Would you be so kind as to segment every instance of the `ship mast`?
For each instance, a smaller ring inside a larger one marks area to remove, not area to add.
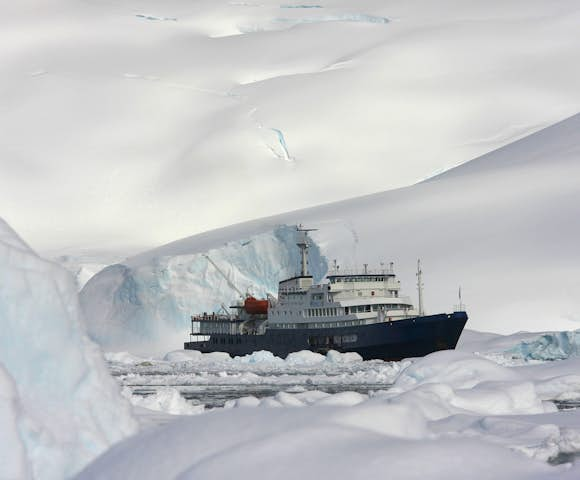
[[[423,297],[423,291],[422,274],[421,263],[419,258],[417,261],[417,271],[416,275],[417,277],[418,299],[418,310],[419,316],[424,316]]]
[[[300,276],[304,277],[309,275],[308,272],[308,247],[309,249],[308,240],[308,231],[315,231],[318,229],[311,229],[303,228],[302,223],[296,227],[297,231],[301,233],[298,243],[296,245],[299,247],[301,255],[301,269]]]

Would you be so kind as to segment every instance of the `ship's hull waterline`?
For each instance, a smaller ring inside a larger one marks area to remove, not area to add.
[[[224,334],[212,334],[210,340],[184,342],[184,349],[196,350],[206,353],[218,351],[226,352],[233,356],[240,356],[263,350],[269,351],[279,357],[284,358],[290,353],[303,350],[309,350],[324,354],[330,350],[336,350],[340,352],[355,352],[361,355],[364,360],[378,359],[395,361],[405,358],[424,356],[435,351],[455,348],[468,318],[466,312],[456,312],[449,314],[442,314],[423,316],[375,324],[315,329],[267,329],[264,334],[254,335]]]

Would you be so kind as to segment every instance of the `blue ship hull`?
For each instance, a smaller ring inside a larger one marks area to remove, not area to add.
[[[336,350],[340,352],[356,352],[366,359],[399,360],[404,358],[424,356],[435,351],[455,348],[468,318],[466,312],[457,312],[450,314],[440,314],[411,318],[389,322],[357,326],[309,329],[267,329],[266,333],[258,335],[212,334],[208,341],[191,341],[184,344],[185,349],[198,350],[205,353],[219,351],[226,352],[233,356],[247,355],[255,351],[266,350],[279,357],[285,358],[289,353],[304,350],[309,350],[324,354],[330,350]]]

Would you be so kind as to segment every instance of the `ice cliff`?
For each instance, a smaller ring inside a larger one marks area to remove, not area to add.
[[[135,431],[136,426],[128,404],[121,396],[119,388],[108,372],[98,347],[88,339],[81,315],[74,281],[71,275],[61,267],[37,256],[4,221],[0,218],[0,324],[3,330],[0,339],[0,479],[60,479],[69,477],[110,446]]]
[[[189,246],[180,244],[178,252],[170,246],[155,253],[129,259],[126,263],[109,266],[92,278],[82,290],[80,296],[87,320],[89,335],[107,350],[154,351],[166,351],[172,347],[179,348],[187,337],[190,316],[194,313],[218,311],[222,304],[229,307],[239,296],[232,285],[244,292],[249,291],[256,295],[277,294],[277,285],[280,280],[296,274],[300,261],[295,227],[279,226],[273,229],[236,240],[227,241],[219,240],[200,251],[198,242],[194,241]],[[309,268],[316,280],[320,280],[327,270],[327,262],[314,243],[309,251]]]

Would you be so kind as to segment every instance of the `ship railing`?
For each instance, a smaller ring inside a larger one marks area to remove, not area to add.
[[[257,319],[257,323],[250,323],[234,316],[219,314],[203,314],[191,316],[191,331],[190,335],[200,335],[202,336],[223,334],[228,335],[259,335],[265,333],[265,328],[264,321],[267,317]]]
[[[191,316],[191,322],[215,322],[234,321],[235,317],[226,314],[206,313],[204,312],[203,314]]]
[[[465,304],[461,303],[462,304],[458,304],[454,305],[453,310],[453,312],[465,312],[467,308],[467,307]]]

